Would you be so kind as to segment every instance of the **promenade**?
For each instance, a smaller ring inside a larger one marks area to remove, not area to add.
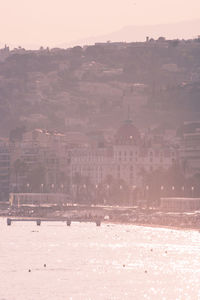
[[[151,226],[180,228],[189,229],[200,229],[200,211],[188,212],[163,212],[158,209],[133,207],[105,206],[72,205],[61,207],[50,207],[24,206],[17,208],[11,208],[7,205],[0,206],[0,216],[6,217],[12,220],[32,220],[41,224],[41,222],[51,220],[53,221],[68,222],[68,227],[73,222],[92,222],[99,226],[101,222],[108,222],[128,224]]]

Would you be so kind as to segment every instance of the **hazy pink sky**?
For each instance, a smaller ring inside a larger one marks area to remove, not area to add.
[[[61,43],[68,42],[90,36],[95,36],[108,33],[119,29],[128,25],[141,25],[167,23],[200,18],[200,0],[192,0],[188,1],[180,0],[0,0],[0,43],[6,43],[16,45],[42,45],[51,47]]]

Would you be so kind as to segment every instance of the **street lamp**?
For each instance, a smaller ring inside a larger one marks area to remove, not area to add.
[[[95,198],[94,203],[96,206],[97,202],[97,197],[98,191],[97,193],[98,188],[98,184],[96,184],[95,187],[96,191],[95,192]]]
[[[181,188],[183,197],[184,197],[184,195],[185,187],[183,185]]]
[[[42,194],[40,194],[40,196],[39,207],[41,205],[43,198]],[[40,186],[41,190],[41,193],[43,193],[43,189],[44,185],[42,182]]]
[[[146,190],[146,201],[148,197],[149,186],[147,184],[145,188]]]
[[[30,184],[28,183],[26,184],[27,188],[27,194],[29,191]]]
[[[88,197],[87,191],[86,188],[87,187],[86,184],[83,184],[83,190],[84,188],[83,197],[83,202],[86,202]]]
[[[74,204],[74,199],[76,199],[77,193],[76,185],[74,184],[73,183],[70,190],[72,201],[72,207]]]
[[[160,188],[161,192],[160,193],[160,199],[163,195],[164,187],[163,184]]]
[[[148,197],[149,199],[148,195],[149,187],[147,184],[145,188],[146,190],[146,208],[148,208]]]
[[[62,183],[60,187],[62,188],[61,189],[61,190],[63,194],[64,185]]]
[[[192,199],[194,195],[193,196],[194,192],[194,186],[191,187],[192,195]]]
[[[109,188],[110,190],[110,186],[108,183],[106,186],[107,191],[105,192],[106,196],[105,194],[106,200],[105,198],[104,204],[108,203],[110,199],[109,195],[110,197],[110,192]]]
[[[136,194],[135,196],[134,192],[136,189],[136,185],[132,185],[132,189],[131,198],[131,202],[133,205],[135,201],[136,202]],[[133,196],[134,196],[134,197],[133,198]],[[134,199],[135,197],[135,200]]]

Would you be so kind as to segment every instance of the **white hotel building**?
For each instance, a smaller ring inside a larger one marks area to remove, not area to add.
[[[111,176],[116,179],[121,179],[131,186],[142,186],[142,175],[145,172],[151,172],[157,169],[163,169],[167,170],[177,159],[177,152],[172,146],[166,145],[162,142],[157,142],[147,137],[142,137],[137,129],[130,120],[127,120],[119,129],[116,133],[112,146],[105,148],[97,148],[89,147],[74,149],[71,154],[70,173],[72,181],[75,176],[86,177],[92,184],[99,184],[105,181],[108,176]]]

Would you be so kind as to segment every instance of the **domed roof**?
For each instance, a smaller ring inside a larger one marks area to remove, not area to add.
[[[140,133],[139,132],[137,128],[133,125],[131,120],[126,120],[124,123],[118,130],[115,137],[115,143],[119,145],[119,144],[124,145],[139,145],[141,141]]]

